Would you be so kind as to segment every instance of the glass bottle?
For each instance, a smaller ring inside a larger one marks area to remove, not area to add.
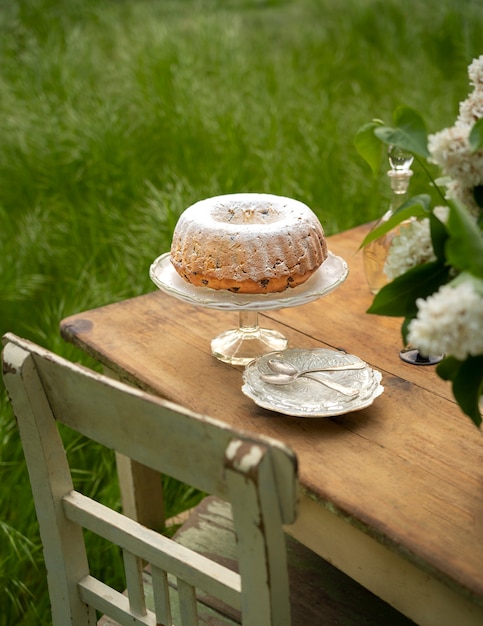
[[[391,169],[387,172],[391,186],[391,199],[389,208],[383,216],[379,219],[374,228],[378,226],[383,222],[388,221],[399,206],[406,201],[410,178],[414,172],[410,169],[414,157],[409,153],[396,146],[388,146],[388,158]],[[381,237],[375,240],[363,248],[363,264],[367,282],[372,293],[375,294],[388,283],[389,279],[385,272],[385,264],[393,238],[399,233],[400,225]]]

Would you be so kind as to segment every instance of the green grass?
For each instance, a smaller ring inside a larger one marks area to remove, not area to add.
[[[193,202],[207,196],[240,191],[260,191],[296,197],[313,208],[330,234],[380,216],[389,195],[384,173],[375,182],[352,146],[357,127],[376,116],[389,120],[396,105],[403,103],[421,110],[431,132],[452,124],[468,88],[466,68],[471,59],[483,53],[483,23],[479,0],[304,0],[295,1],[257,0],[96,0],[5,0],[0,11],[0,331],[13,331],[70,358],[93,364],[59,338],[58,322],[67,315],[155,289],[147,276],[150,262],[169,247],[172,229],[180,212]],[[3,388],[0,423],[0,626],[50,623],[42,556],[29,484],[14,421]],[[112,455],[75,437],[67,437],[77,481],[92,495],[119,506]],[[192,496],[171,481],[167,487],[168,515],[183,507]],[[105,548],[92,543],[98,569],[104,569]],[[416,172],[411,184],[414,192],[426,181]],[[106,574],[119,580],[114,568]]]

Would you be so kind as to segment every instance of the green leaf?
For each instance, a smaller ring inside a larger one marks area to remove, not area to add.
[[[381,237],[404,221],[412,217],[420,218],[429,216],[431,212],[430,205],[431,200],[429,195],[422,194],[411,198],[400,206],[388,220],[380,223],[365,237],[360,247],[364,247],[373,241]]]
[[[476,203],[479,208],[482,209],[483,207],[483,185],[476,185],[473,189],[473,196]],[[480,227],[482,227],[482,219],[483,211],[480,211],[478,222],[479,222]]]
[[[436,258],[444,262],[445,259],[445,248],[449,235],[445,224],[442,223],[432,211],[429,217],[430,221],[431,235],[432,245]]]
[[[439,289],[441,285],[446,283],[448,279],[449,269],[442,261],[433,261],[416,266],[383,287],[376,295],[371,306],[367,312],[373,314],[400,317],[414,317],[417,313],[416,299],[427,297]]]
[[[453,380],[462,364],[462,361],[459,360],[452,356],[448,356],[439,363],[436,368],[437,374],[444,380],[450,381]]]
[[[397,108],[394,114],[395,127],[382,126],[374,129],[375,135],[383,142],[390,145],[395,145],[410,152],[426,158],[430,156],[427,146],[428,140],[426,126],[423,119],[418,112],[411,108],[406,106],[402,106]]]
[[[474,220],[465,208],[457,202],[450,202],[450,212],[448,220],[448,230],[450,235],[446,244],[446,255],[449,263],[462,272],[465,270],[480,278],[483,278],[483,234]]]
[[[360,155],[370,166],[373,174],[377,177],[382,159],[383,151],[383,145],[379,139],[374,135],[374,129],[382,125],[381,120],[373,120],[373,121],[362,126],[357,132],[354,139],[354,143],[357,150]]]
[[[480,118],[473,126],[470,132],[469,137],[469,143],[472,154],[483,148],[483,118]]]
[[[408,344],[407,336],[408,336],[410,322],[416,317],[415,315],[411,315],[411,316],[406,317],[403,321],[401,328],[402,341],[404,346]]]
[[[448,357],[441,362],[437,367],[437,372],[439,376],[445,380],[451,380],[453,393],[455,399],[464,413],[470,417],[477,427],[481,426],[482,420],[479,409],[479,400],[483,390],[483,355],[477,356],[469,356],[462,362],[452,357]]]

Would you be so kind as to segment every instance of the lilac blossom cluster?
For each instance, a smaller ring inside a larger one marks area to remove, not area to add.
[[[483,148],[473,153],[469,143],[469,136],[472,128],[476,121],[483,117],[483,55],[471,62],[468,72],[473,91],[469,95],[467,99],[460,103],[459,114],[454,125],[439,132],[429,136],[428,148],[431,155],[431,162],[439,165],[442,171],[449,179],[447,187],[447,197],[461,201],[472,213],[477,214],[479,209],[474,197],[475,188],[483,186]]]
[[[444,285],[439,290],[425,300],[417,299],[418,315],[409,324],[408,342],[417,347],[421,353],[426,355],[443,353],[451,355],[460,360],[464,360],[469,356],[475,356],[483,354],[483,299],[478,290],[478,283],[471,280],[467,280],[463,282]]]

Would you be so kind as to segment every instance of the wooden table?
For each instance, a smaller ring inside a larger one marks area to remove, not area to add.
[[[210,339],[238,322],[236,313],[194,307],[159,291],[73,316],[61,322],[62,336],[99,360],[107,369],[127,381],[195,410],[221,419],[237,427],[278,438],[292,446],[299,458],[301,491],[300,514],[297,523],[286,530],[419,624],[439,626],[481,626],[483,622],[483,435],[455,405],[449,385],[438,378],[433,368],[405,364],[398,356],[401,347],[400,320],[373,316],[365,313],[372,300],[363,275],[361,253],[356,251],[368,227],[360,227],[329,238],[329,248],[348,262],[350,271],[347,281],[330,295],[303,306],[260,314],[261,324],[286,333],[292,347],[333,347],[357,355],[382,372],[385,391],[368,409],[329,419],[302,419],[279,415],[260,408],[241,393],[241,369],[216,360],[210,353]]]

